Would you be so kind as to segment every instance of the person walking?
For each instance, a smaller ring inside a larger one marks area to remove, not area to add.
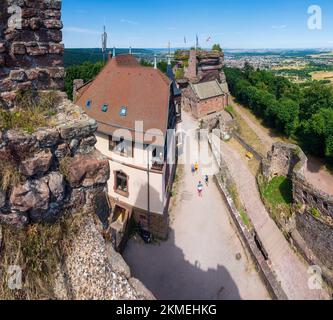
[[[198,173],[199,169],[199,165],[197,161],[194,166],[195,168],[195,172]]]
[[[203,187],[203,185],[200,180],[199,183],[197,187],[197,189],[199,197],[202,197]]]
[[[205,177],[205,182],[208,187],[209,184],[209,177],[207,174]]]
[[[196,170],[195,171],[195,166],[193,163],[191,166],[191,171],[192,175],[194,175]]]

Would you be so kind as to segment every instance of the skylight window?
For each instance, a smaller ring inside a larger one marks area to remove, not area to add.
[[[91,108],[92,101],[91,100],[87,100],[86,103],[86,108]]]
[[[108,104],[103,104],[101,109],[103,113],[104,112],[107,112],[108,110]]]
[[[121,118],[122,117],[126,117],[127,113],[127,107],[123,106],[122,108],[121,106],[120,113]]]

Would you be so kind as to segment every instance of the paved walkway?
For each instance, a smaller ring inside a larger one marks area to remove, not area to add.
[[[240,157],[239,153],[233,149],[226,143],[222,141],[221,146],[222,154],[236,183],[240,197],[267,252],[268,252],[272,267],[289,299],[322,299],[329,298],[328,292],[321,290],[309,290],[308,283],[309,276],[307,272],[309,268],[299,258],[291,248],[283,235],[275,223],[270,217],[263,204],[260,197],[255,178],[245,163]]]
[[[312,156],[308,156],[308,163],[305,172],[305,176],[308,181],[314,186],[327,193],[333,196],[333,175],[326,170],[321,160],[317,158]],[[242,118],[246,121],[248,125],[257,135],[262,142],[265,147],[266,151],[270,151],[273,144],[278,141],[282,141],[282,139],[273,134],[269,129],[263,127],[259,122],[252,114],[250,115],[245,111],[243,106],[241,106],[232,99],[232,106]]]
[[[189,163],[184,166],[184,175],[179,183],[179,187],[176,204],[171,213],[174,219],[172,223],[169,240],[158,245],[147,246],[133,240],[130,241],[124,255],[133,272],[133,276],[141,280],[155,295],[159,299],[201,299],[205,300],[228,299],[269,299],[268,293],[245,250],[242,246],[235,228],[231,225],[227,209],[216,185],[212,182],[204,190],[203,197],[199,198],[196,191],[198,181],[204,179],[200,176],[192,176]],[[183,129],[197,128],[197,123],[186,114],[183,114]],[[193,137],[190,145],[197,143]],[[237,259],[239,253],[241,258]]]

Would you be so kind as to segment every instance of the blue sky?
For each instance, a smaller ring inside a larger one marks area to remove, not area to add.
[[[169,39],[173,47],[184,47],[184,35],[188,45],[194,45],[197,32],[201,46],[206,47],[210,46],[214,43],[221,43],[224,48],[333,48],[333,1],[329,0],[202,0],[163,0],[67,0],[63,0],[64,43],[67,48],[81,48],[100,47],[100,34],[105,23],[109,37],[108,46],[146,48],[162,48],[167,46]],[[307,25],[308,17],[308,9],[309,5],[319,5],[322,10],[322,30],[309,30]],[[211,37],[211,41],[206,43],[207,37]]]

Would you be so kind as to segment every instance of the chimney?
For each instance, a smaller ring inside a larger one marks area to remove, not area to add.
[[[113,51],[112,58],[115,58],[116,56],[116,49],[117,48],[113,47]]]
[[[154,58],[154,69],[157,69],[157,57],[155,53]]]

